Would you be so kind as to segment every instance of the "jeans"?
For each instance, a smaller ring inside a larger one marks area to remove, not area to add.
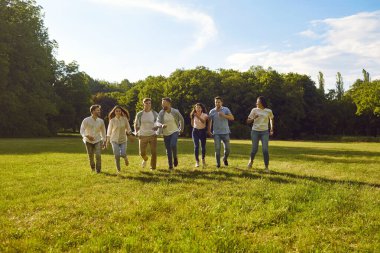
[[[227,160],[230,153],[230,139],[229,134],[214,134],[215,155],[217,166],[220,166],[220,157],[221,145],[221,141],[223,142],[224,150],[224,155],[223,160]]]
[[[194,152],[196,161],[200,162],[199,161],[199,141],[201,142],[202,158],[203,159],[205,159],[206,147],[206,136],[207,138],[206,128],[202,129],[199,129],[193,128],[192,134],[192,138],[194,143]]]
[[[120,144],[116,142],[111,142],[113,151],[115,158],[116,167],[119,172],[121,170],[120,163],[120,157],[126,158],[126,142]]]
[[[85,143],[86,149],[88,156],[90,164],[92,171],[95,171],[96,168],[96,172],[99,173],[101,172],[101,143],[102,143],[101,141],[94,144],[87,142]],[[96,165],[94,159],[94,158],[94,154],[96,158]]]
[[[251,161],[253,161],[258,150],[258,146],[259,140],[261,140],[262,146],[262,150],[264,159],[264,163],[266,167],[269,165],[269,151],[268,147],[269,139],[269,132],[268,130],[262,131],[258,131],[252,130],[251,133],[252,144],[251,157]]]
[[[168,162],[169,168],[173,168],[173,157],[175,161],[178,161],[177,154],[177,142],[179,133],[178,132],[174,132],[173,134],[166,136],[164,136],[164,140]]]
[[[150,161],[151,167],[152,169],[156,169],[157,153],[157,135],[153,135],[151,136],[139,136],[139,153],[145,162],[146,161],[148,160],[147,152],[147,146],[150,145],[151,153],[151,163]]]

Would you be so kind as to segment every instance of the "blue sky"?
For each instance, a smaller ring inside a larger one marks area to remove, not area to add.
[[[269,66],[282,73],[295,72],[308,75],[316,82],[318,71],[324,72],[327,88],[334,88],[336,72],[341,72],[346,90],[358,78],[362,77],[361,71],[364,67],[371,75],[372,79],[380,79],[380,0],[323,0],[317,1],[307,0],[269,1],[247,0],[170,0],[164,1],[150,0],[36,0],[42,7],[45,14],[45,25],[49,31],[50,37],[58,42],[57,58],[69,62],[74,60],[78,62],[81,70],[86,72],[94,78],[115,82],[127,79],[133,82],[143,79],[150,75],[162,75],[167,76],[177,68],[189,69],[202,65],[211,69],[230,68],[245,71],[252,65]]]

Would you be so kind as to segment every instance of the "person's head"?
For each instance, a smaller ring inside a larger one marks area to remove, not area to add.
[[[115,117],[120,117],[122,116],[127,117],[128,121],[130,117],[128,110],[127,110],[119,105],[116,105],[110,112],[108,115],[109,120],[110,120]]]
[[[193,107],[193,109],[190,115],[192,118],[194,114],[197,113],[205,113],[207,112],[205,106],[201,103],[196,103]]]
[[[93,105],[91,105],[90,110],[91,115],[93,116],[100,117],[100,112],[101,106],[97,104]]]
[[[256,105],[258,108],[263,108],[261,109],[266,108],[267,108],[267,103],[265,97],[261,96],[260,96],[257,98]]]
[[[171,108],[171,99],[168,97],[164,97],[166,98],[162,98],[162,106],[163,110],[167,111],[167,110]]]
[[[151,110],[151,98],[145,98],[144,97],[143,102],[144,111],[148,111],[147,112]]]
[[[219,96],[218,96],[214,98],[215,106],[215,107],[219,109],[220,108],[222,107],[223,103],[223,99]]]

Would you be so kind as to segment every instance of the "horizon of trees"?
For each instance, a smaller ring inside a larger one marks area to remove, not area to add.
[[[185,118],[187,136],[190,132],[190,124],[189,113],[196,102],[203,102],[209,110],[214,106],[213,98],[218,95],[224,97],[224,105],[230,108],[235,117],[235,121],[231,123],[232,138],[249,138],[250,127],[244,123],[250,111],[255,105],[256,98],[260,95],[265,96],[275,116],[275,130],[276,138],[284,139],[305,138],[322,135],[354,135],[377,136],[380,128],[380,80],[371,80],[368,72],[363,68],[363,79],[358,79],[347,91],[343,90],[343,76],[337,71],[336,88],[325,91],[325,83],[323,73],[318,73],[318,86],[309,76],[296,73],[287,73],[281,74],[271,68],[265,69],[259,66],[253,66],[247,71],[228,69],[211,70],[203,66],[192,69],[178,69],[171,73],[169,77],[159,76],[150,76],[133,84],[126,79],[119,83],[112,83],[102,80],[97,80],[80,70],[77,62],[67,63],[57,60],[54,55],[58,44],[49,38],[47,30],[44,25],[40,6],[33,0],[2,0],[0,4],[0,94],[1,115],[3,119],[0,123],[0,137],[43,136],[51,136],[60,131],[78,131],[82,119],[89,115],[89,106],[94,103],[102,105],[102,117],[107,121],[106,115],[114,105],[119,104],[127,108],[131,114],[131,124],[136,111],[142,109],[142,98],[151,96],[154,110],[159,110],[161,106],[161,97],[172,97],[174,107],[179,109]]]

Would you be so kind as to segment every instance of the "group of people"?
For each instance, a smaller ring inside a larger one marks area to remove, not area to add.
[[[122,157],[126,166],[130,164],[126,152],[128,140],[133,143],[135,135],[139,139],[139,154],[142,159],[141,166],[146,168],[149,158],[146,151],[149,145],[151,150],[150,169],[155,171],[157,163],[157,136],[163,134],[169,171],[178,166],[177,144],[179,135],[184,132],[184,119],[179,110],[173,108],[171,99],[167,97],[162,99],[162,110],[158,113],[152,109],[152,102],[150,98],[143,98],[143,109],[137,113],[134,122],[134,133],[129,123],[130,119],[129,111],[117,104],[108,115],[109,122],[107,132],[104,122],[100,117],[101,105],[91,105],[90,110],[91,115],[83,120],[80,130],[87,152],[92,171],[101,173],[101,150],[111,145],[114,155],[117,172],[120,173],[121,169],[120,161]],[[214,139],[216,167],[221,168],[221,144],[223,143],[224,151],[222,159],[224,166],[228,166],[228,159],[230,152],[230,134],[229,121],[233,121],[234,117],[229,108],[223,106],[223,99],[218,96],[214,98],[215,106],[207,115],[206,107],[201,103],[196,103],[190,115],[192,130],[192,137],[194,144],[195,167],[206,167],[206,140],[208,135]],[[252,109],[247,119],[247,124],[252,124],[251,136],[252,146],[250,157],[247,167],[251,168],[258,149],[258,144],[261,139],[265,168],[265,172],[269,172],[269,153],[268,148],[269,136],[273,134],[274,128],[273,113],[267,106],[265,98],[261,96],[256,100],[256,107]],[[201,162],[199,158],[199,152],[201,148]]]

